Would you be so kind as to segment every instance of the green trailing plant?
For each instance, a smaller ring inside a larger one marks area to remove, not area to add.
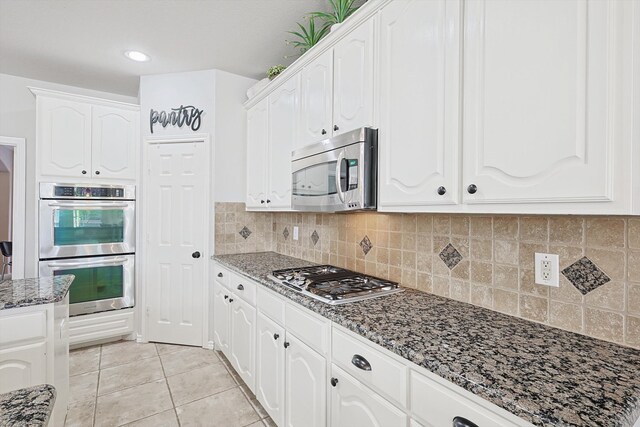
[[[299,38],[296,40],[286,41],[286,43],[300,49],[300,53],[304,53],[320,41],[329,31],[329,25],[326,24],[317,29],[314,16],[308,16],[308,26],[306,27],[299,23],[297,23],[300,31],[291,31],[287,32]]]
[[[357,7],[353,6],[355,0],[328,0],[332,8],[332,12],[311,12],[310,17],[319,18],[325,21],[328,26],[344,22],[347,18],[357,10]]]
[[[286,69],[286,67],[281,64],[279,64],[269,68],[267,72],[267,77],[271,80],[272,80]]]

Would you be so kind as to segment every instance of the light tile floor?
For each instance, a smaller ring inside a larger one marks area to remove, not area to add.
[[[152,343],[140,344],[133,341],[121,341],[113,343],[73,350],[70,354],[70,392],[69,407],[65,427],[100,427],[134,426],[173,427],[180,426],[269,427],[275,426],[255,397],[235,372],[228,361],[221,353],[201,348]]]

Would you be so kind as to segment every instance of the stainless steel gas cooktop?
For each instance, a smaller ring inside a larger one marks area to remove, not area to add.
[[[342,304],[402,292],[397,283],[329,265],[322,265],[309,267],[286,269],[273,271],[269,278],[300,293],[332,305]]]

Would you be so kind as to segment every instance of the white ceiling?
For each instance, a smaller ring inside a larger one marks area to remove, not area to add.
[[[0,0],[0,72],[20,76],[133,96],[137,96],[140,75],[198,70],[215,68],[254,78],[263,78],[267,68],[278,63],[289,64],[296,58],[283,59],[284,55],[296,55],[296,51],[284,42],[291,37],[286,31],[295,29],[295,23],[312,10],[327,10],[327,0]],[[136,63],[122,56],[125,50],[139,50],[151,56],[151,62]]]

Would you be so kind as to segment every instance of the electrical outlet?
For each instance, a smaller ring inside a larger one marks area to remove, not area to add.
[[[535,253],[535,283],[548,286],[559,287],[559,255],[553,254]]]
[[[298,226],[294,226],[293,229],[293,240],[295,241],[299,240],[299,228]]]

